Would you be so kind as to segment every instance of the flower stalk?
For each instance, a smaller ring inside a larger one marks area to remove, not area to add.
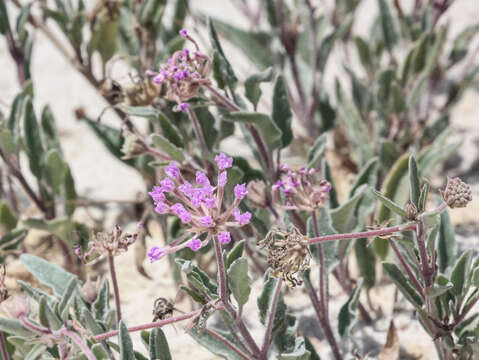
[[[109,252],[108,258],[110,275],[111,277],[114,293],[115,304],[116,312],[116,322],[117,326],[122,318],[121,311],[121,304],[120,299],[119,288],[117,279],[115,266],[114,261],[114,256],[110,253]]]

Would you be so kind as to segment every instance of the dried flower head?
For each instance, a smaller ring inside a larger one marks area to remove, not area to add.
[[[451,208],[455,208],[466,207],[469,202],[472,201],[472,193],[470,185],[463,182],[460,178],[456,177],[457,178],[448,178],[446,187],[444,191],[440,191],[442,196],[447,205]]]
[[[160,181],[158,186],[155,186],[149,194],[154,202],[155,210],[158,214],[176,215],[183,223],[188,225],[188,232],[193,234],[193,238],[177,245],[164,247],[154,246],[149,250],[148,255],[151,261],[159,260],[166,255],[187,247],[194,251],[204,247],[213,236],[217,236],[220,242],[225,244],[232,240],[227,228],[244,226],[250,222],[251,216],[250,212],[241,212],[238,207],[241,201],[248,192],[245,184],[236,185],[234,189],[235,198],[232,204],[223,208],[223,200],[224,188],[227,182],[227,169],[232,166],[232,158],[220,153],[215,159],[218,167],[217,187],[212,185],[212,180],[204,173],[200,171],[196,172],[195,186],[185,179],[177,166],[173,161],[164,169],[167,177]],[[202,234],[206,234],[203,241],[199,240]]]
[[[313,211],[322,206],[328,200],[328,196],[331,186],[328,181],[321,179],[316,179],[316,169],[307,170],[304,166],[299,171],[295,171],[288,169],[287,165],[283,164],[279,167],[285,175],[272,186],[275,201],[279,201],[283,203],[282,208],[289,210],[298,210]]]
[[[271,230],[264,239],[258,242],[258,246],[262,248],[266,248],[268,253],[267,258],[268,265],[272,268],[272,276],[278,278],[282,278],[289,286],[294,287],[302,284],[301,276],[304,271],[310,268],[311,256],[308,243],[308,238],[300,233],[297,228],[293,227],[287,231],[275,229]]]
[[[154,316],[152,321],[154,322],[159,320],[163,320],[168,318],[172,316],[175,309],[175,307],[173,303],[167,299],[162,297],[160,297],[155,300],[154,305],[153,314]]]
[[[159,85],[164,86],[165,92],[165,99],[177,102],[179,110],[184,112],[188,110],[189,105],[186,101],[195,96],[201,85],[211,85],[211,80],[207,77],[211,67],[212,61],[208,56],[201,53],[195,40],[188,34],[187,30],[181,29],[180,35],[191,42],[195,47],[194,53],[187,49],[177,51],[170,57],[166,63],[161,66],[159,72],[148,71],[147,74],[153,83]]]
[[[147,151],[147,148],[143,141],[140,140],[137,135],[129,131],[125,136],[123,145],[120,151],[125,155],[121,158],[126,160],[134,158],[143,154]]]
[[[117,224],[113,231],[108,233],[106,232],[99,232],[93,236],[93,240],[88,243],[88,251],[84,253],[82,249],[78,244],[75,248],[75,252],[80,258],[84,264],[93,265],[109,255],[116,256],[128,250],[129,246],[135,243],[138,236],[138,232],[131,234],[125,234]]]

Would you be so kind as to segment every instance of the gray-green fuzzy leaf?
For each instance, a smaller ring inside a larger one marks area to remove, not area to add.
[[[362,277],[358,282],[356,287],[348,300],[341,308],[338,317],[338,331],[341,337],[345,339],[351,336],[351,332],[356,322],[356,315],[357,305],[359,300],[359,296],[362,288],[363,282]]]
[[[453,284],[453,288],[451,290],[452,293],[457,296],[465,296],[465,291],[469,285],[468,283],[469,275],[472,259],[472,250],[468,250],[462,254],[462,255],[457,261],[451,273],[450,279]]]
[[[409,281],[395,264],[391,263],[384,262],[382,267],[396,285],[403,295],[417,308],[421,308],[423,301],[421,297],[417,291],[413,287]]]
[[[44,149],[41,138],[40,128],[35,115],[31,98],[27,97],[25,101],[25,110],[23,126],[24,128],[24,133],[25,149],[29,159],[30,169],[33,174],[38,178],[41,178],[44,160]]]
[[[183,162],[185,158],[183,150],[177,147],[167,139],[161,135],[159,134],[153,134],[151,137],[152,142],[154,146],[160,149],[166,154],[170,156],[175,160],[181,162]]]
[[[149,341],[149,353],[150,359],[161,360],[172,360],[167,340],[165,335],[161,328],[154,328],[150,334]]]
[[[457,247],[455,237],[454,230],[448,211],[446,210],[441,213],[440,218],[439,236],[437,242],[438,264],[440,273],[445,273],[448,268],[452,267],[455,263],[457,256]]]
[[[274,86],[272,102],[272,118],[274,122],[281,131],[282,133],[281,141],[282,143],[281,147],[283,148],[287,146],[292,142],[293,136],[291,125],[292,121],[292,113],[290,107],[288,95],[287,93],[284,79],[282,75],[279,75],[276,79]]]
[[[307,167],[308,169],[315,168],[324,153],[327,138],[325,133],[317,138],[315,142],[308,152],[307,159]]]
[[[246,258],[242,257],[234,261],[229,268],[227,272],[227,276],[229,281],[229,286],[233,294],[239,305],[242,306],[247,303],[251,290],[250,283],[250,279],[248,275],[248,262]]]
[[[248,100],[252,103],[255,110],[256,110],[257,105],[262,94],[260,86],[260,82],[270,82],[273,78],[274,72],[271,66],[262,72],[255,74],[251,75],[246,79],[244,84],[245,90],[245,95]]]
[[[130,335],[126,326],[122,319],[119,324],[119,335],[120,355],[120,359],[123,360],[136,360],[132,341]]]

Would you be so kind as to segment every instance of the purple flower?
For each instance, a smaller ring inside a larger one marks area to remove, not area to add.
[[[238,208],[235,208],[232,213],[233,216],[238,223],[239,221],[240,227],[249,223],[252,215],[251,214],[250,212],[246,212],[242,214]]]
[[[162,82],[165,78],[166,77],[162,74],[160,74],[156,75],[153,79],[153,82],[156,84],[158,84]]]
[[[202,241],[197,238],[192,238],[188,243],[188,247],[192,250],[196,252],[197,251],[202,247]]]
[[[223,244],[228,244],[231,240],[231,236],[229,232],[225,231],[222,231],[218,236],[219,241]]]
[[[164,168],[166,174],[171,178],[175,179],[179,179],[180,175],[180,171],[179,169],[174,162],[170,162],[170,164]]]
[[[224,171],[220,173],[218,177],[218,186],[223,187],[226,185],[227,181],[227,173],[228,172]]]
[[[194,190],[193,186],[187,181],[185,181],[185,182],[177,188],[185,195],[191,197],[192,194]]]
[[[208,178],[205,173],[201,172],[202,171],[197,171],[196,174],[196,182],[197,184],[206,186],[210,186],[210,182]]]
[[[180,106],[179,107],[180,111],[185,112],[186,112],[189,107],[189,104],[187,103],[182,103],[178,105]]]
[[[215,207],[216,207],[216,199],[213,197],[208,197],[204,199],[203,203],[206,208],[211,209]]]
[[[153,246],[148,252],[148,257],[150,258],[150,262],[153,262],[159,260],[166,255],[166,252],[164,248],[157,246]]]
[[[157,212],[159,214],[164,214],[168,212],[169,211],[169,207],[163,202],[158,202],[157,204],[156,202],[155,212]]]
[[[151,192],[148,193],[151,197],[155,204],[157,203],[165,200],[165,197],[163,193],[164,190],[159,186],[154,186]]]
[[[186,210],[182,204],[178,203],[177,203],[172,206],[171,205],[171,210],[178,216],[183,223],[189,223],[191,220],[191,214]]]
[[[272,190],[275,191],[276,191],[282,187],[283,186],[283,182],[281,180],[277,180],[277,182],[272,186]]]
[[[214,224],[213,220],[211,216],[205,216],[200,218],[200,224],[204,227],[210,227],[214,225]]]
[[[233,159],[230,157],[229,157],[223,153],[221,153],[215,157],[215,160],[217,163],[218,168],[222,171],[232,166]]]
[[[331,190],[331,186],[332,185],[328,184],[322,187],[322,191],[327,192],[329,192]]]
[[[248,191],[247,191],[245,183],[241,184],[239,184],[234,187],[234,189],[235,197],[240,200],[244,198],[247,195]]]
[[[181,29],[179,32],[179,33],[182,37],[186,38],[188,37],[188,33],[186,29]]]
[[[188,49],[184,49],[183,53],[184,53],[185,56],[188,56],[189,54],[189,50]]]
[[[165,180],[160,181],[160,183],[164,191],[169,192],[173,191],[175,189],[175,185],[173,181],[171,179],[167,178],[163,179]]]
[[[280,167],[280,169],[284,171],[288,170],[288,165],[286,164],[281,164]]]

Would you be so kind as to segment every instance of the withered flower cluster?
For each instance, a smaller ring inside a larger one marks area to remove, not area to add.
[[[93,240],[88,243],[88,251],[84,253],[80,245],[75,245],[75,252],[82,261],[83,264],[92,265],[109,256],[116,256],[127,251],[129,246],[135,243],[138,236],[138,232],[131,234],[125,234],[117,224],[113,231],[108,233],[106,232],[100,232],[94,235]]]
[[[273,229],[268,233],[264,239],[258,242],[258,246],[267,250],[267,261],[272,270],[271,276],[278,278],[282,278],[291,288],[302,284],[301,276],[304,271],[310,268],[311,256],[308,243],[308,238],[300,233],[296,227],[293,227],[287,231],[277,229]]]

